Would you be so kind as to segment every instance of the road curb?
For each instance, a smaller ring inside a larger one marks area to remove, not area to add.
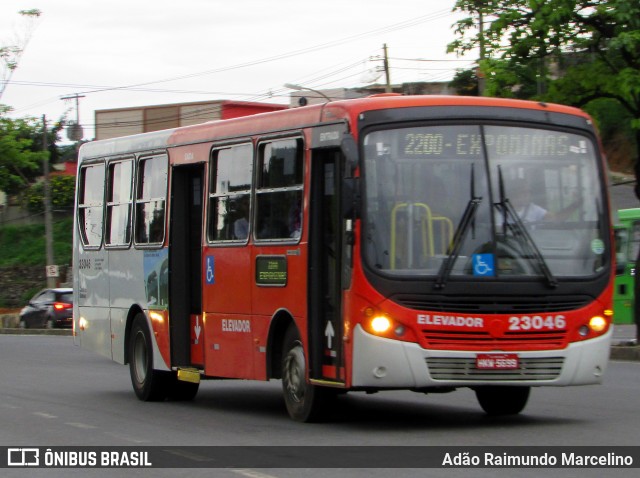
[[[640,346],[636,346],[614,345],[611,348],[610,360],[636,361],[640,361]]]
[[[73,335],[72,329],[39,329],[31,328],[27,329],[21,328],[0,328],[0,335],[46,335],[69,336]]]

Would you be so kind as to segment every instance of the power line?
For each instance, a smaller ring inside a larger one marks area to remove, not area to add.
[[[323,49],[338,46],[359,39],[374,35],[396,31],[443,18],[450,14],[449,8],[425,15],[413,18],[387,26],[361,33],[348,36],[341,39],[331,41],[305,48],[299,49],[268,57],[225,67],[218,68],[195,73],[130,85],[102,88],[82,92],[86,94],[110,91],[128,89],[186,79],[234,70],[292,57]]]
[[[336,46],[370,36],[388,33],[416,26],[428,22],[447,17],[450,13],[449,9],[445,9],[412,18],[379,28],[341,38],[309,47],[303,48],[256,60],[220,68],[208,70],[190,74],[130,85],[120,86],[86,85],[68,85],[64,83],[34,82],[13,82],[11,85],[61,87],[69,87],[86,94],[120,90],[127,91],[136,91],[181,94],[193,94],[235,96],[252,96],[256,98],[261,98],[274,96],[270,91],[261,94],[197,91],[170,89],[144,88],[146,86],[174,81],[239,69],[288,58]],[[38,101],[37,107],[57,100],[56,99]],[[33,106],[20,108],[18,110],[31,109]]]
[[[212,116],[220,111],[220,105],[205,105],[201,108],[192,110],[187,113],[176,115],[169,115],[155,118],[150,121],[130,120],[132,121],[119,121],[106,124],[101,124],[100,127],[105,129],[112,128],[133,127],[145,124],[149,125],[154,124],[158,124],[177,119],[181,121],[208,115]],[[306,84],[328,78],[337,74],[346,72],[353,68],[362,64],[362,59],[355,62],[351,62],[345,65],[338,65],[336,69],[327,72],[325,67],[322,71],[322,74],[304,82]],[[254,94],[248,101],[254,100],[265,97],[278,97],[287,90],[279,87],[266,93]],[[333,80],[335,82],[361,74],[359,73]],[[91,123],[83,123],[82,126],[87,127],[94,127],[98,125]],[[181,105],[166,105],[168,107]],[[154,105],[149,108],[156,108]]]
[[[402,58],[390,57],[390,59],[398,61],[402,61],[425,62],[456,62],[473,63],[476,61],[474,60],[452,59],[435,59],[413,58]]]
[[[128,88],[123,90],[127,91],[138,92],[164,93],[179,94],[191,94],[214,95],[220,95],[233,96],[248,95],[252,93],[225,92],[219,91],[197,90],[169,89],[157,88]],[[113,87],[96,85],[88,85],[65,83],[53,83],[26,81],[14,81],[11,86],[24,86],[45,87],[81,89],[86,88],[104,88],[108,89]]]

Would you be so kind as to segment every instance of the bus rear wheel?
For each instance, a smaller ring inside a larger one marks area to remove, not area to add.
[[[530,394],[530,387],[524,386],[508,387],[492,386],[476,387],[475,390],[476,396],[483,410],[490,416],[497,416],[514,415],[520,413],[526,405]]]
[[[325,416],[328,407],[328,403],[335,395],[332,390],[310,384],[306,379],[306,364],[303,346],[296,328],[292,325],[285,333],[282,363],[282,384],[285,403],[288,413],[294,420],[302,422],[310,422],[322,420]]]
[[[140,312],[134,319],[131,331],[129,345],[128,358],[130,369],[130,374],[134,392],[139,399],[145,401],[160,401],[165,399],[167,394],[167,386],[171,376],[171,372],[158,371],[153,369],[153,352],[150,332],[145,315]]]

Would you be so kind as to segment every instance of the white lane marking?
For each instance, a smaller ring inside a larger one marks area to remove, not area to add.
[[[93,429],[98,428],[95,426],[86,424],[78,422],[66,422],[65,424],[76,428],[83,429]]]
[[[150,440],[144,439],[139,439],[129,436],[116,433],[109,432],[105,432],[105,434],[115,438],[127,441],[138,444],[144,443],[148,443],[149,441]]]
[[[53,419],[58,418],[56,415],[54,415],[44,412],[33,412],[33,414],[40,417],[49,419]]]
[[[273,475],[271,475],[252,470],[246,469],[233,469],[229,471],[242,475],[248,478],[278,478]]]

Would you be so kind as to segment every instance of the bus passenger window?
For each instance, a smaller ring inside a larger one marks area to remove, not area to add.
[[[80,175],[78,210],[78,222],[83,245],[88,248],[99,248],[102,242],[103,224],[104,188],[105,170],[104,163],[100,163],[87,166],[81,168]]]
[[[300,239],[302,224],[303,145],[301,140],[281,140],[266,144],[261,147],[258,184],[256,192],[256,238],[260,240],[285,239]]]
[[[108,173],[107,213],[106,220],[105,243],[108,246],[126,246],[130,244],[131,230],[130,220],[131,218],[131,205],[132,197],[131,193],[132,185],[132,180],[133,160],[120,161],[109,164]]]
[[[152,244],[162,244],[164,240],[167,185],[167,156],[158,156],[140,160],[138,170],[136,204],[136,221],[135,239],[136,243],[141,245]]]
[[[250,198],[253,170],[253,149],[252,144],[243,144],[213,151],[211,167],[211,178],[209,202],[209,219],[208,236],[210,241],[234,241],[243,242],[248,239],[249,231]]]

